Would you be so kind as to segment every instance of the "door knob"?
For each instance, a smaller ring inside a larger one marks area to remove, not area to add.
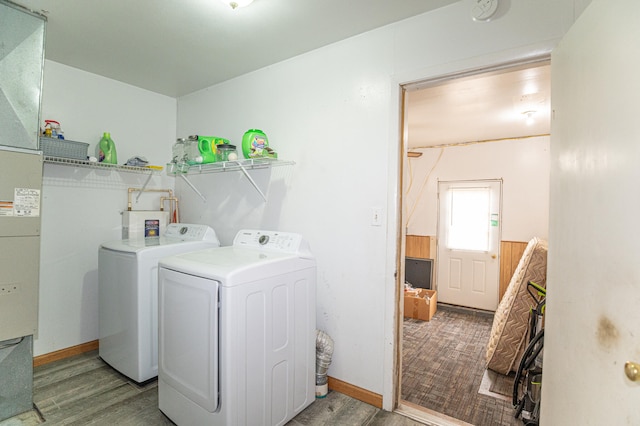
[[[635,382],[636,381],[640,380],[640,364],[635,363],[630,361],[629,361],[625,363],[624,370],[626,375],[628,379]]]
[[[492,259],[496,259],[497,257],[497,255],[496,254],[492,254],[491,257]]]

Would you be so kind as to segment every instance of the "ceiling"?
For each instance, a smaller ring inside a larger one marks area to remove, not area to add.
[[[250,6],[233,10],[218,0],[12,0],[20,5],[48,16],[45,57],[50,60],[172,97],[178,97],[358,34],[459,1],[453,0],[256,0]]]
[[[449,80],[429,86],[428,82],[422,84],[422,88],[408,91],[408,109],[407,113],[408,145],[410,149],[421,147],[527,137],[534,135],[545,135],[550,133],[550,64],[544,63]]]
[[[218,0],[12,0],[26,8],[47,15],[46,59],[172,97],[179,97],[372,29],[463,0],[256,0],[247,7],[234,10]],[[427,82],[414,85],[409,93],[408,130],[410,148],[528,136],[549,133],[549,66],[535,66],[506,72],[493,72],[435,83]],[[535,89],[543,96],[532,124],[527,125],[521,113],[518,99]]]

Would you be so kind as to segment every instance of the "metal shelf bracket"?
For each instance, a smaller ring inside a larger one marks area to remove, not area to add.
[[[202,194],[193,184],[187,177],[185,174],[182,174],[180,175],[192,190],[201,198],[203,202],[206,202],[207,201],[205,197]]]
[[[167,174],[175,176],[181,176],[193,191],[206,203],[206,199],[202,194],[187,177],[187,175],[214,173],[233,171],[241,171],[266,203],[267,197],[257,184],[248,171],[252,169],[263,169],[278,166],[292,165],[296,163],[292,161],[284,161],[264,158],[266,159],[252,159],[233,161],[227,161],[214,163],[193,165],[188,166],[171,163],[167,164]]]

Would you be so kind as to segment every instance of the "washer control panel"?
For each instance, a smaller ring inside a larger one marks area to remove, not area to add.
[[[167,226],[164,236],[168,238],[174,238],[189,241],[216,241],[218,240],[214,230],[207,225],[178,223],[172,223]]]
[[[290,253],[296,253],[300,254],[304,252],[308,251],[308,244],[300,234],[283,232],[254,230],[240,230],[237,234],[234,240],[234,246],[269,250]]]

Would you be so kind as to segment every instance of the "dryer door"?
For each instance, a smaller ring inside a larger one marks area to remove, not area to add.
[[[159,281],[159,377],[188,399],[212,413],[217,409],[219,404],[218,337],[218,292],[219,282],[166,269],[160,267]]]

